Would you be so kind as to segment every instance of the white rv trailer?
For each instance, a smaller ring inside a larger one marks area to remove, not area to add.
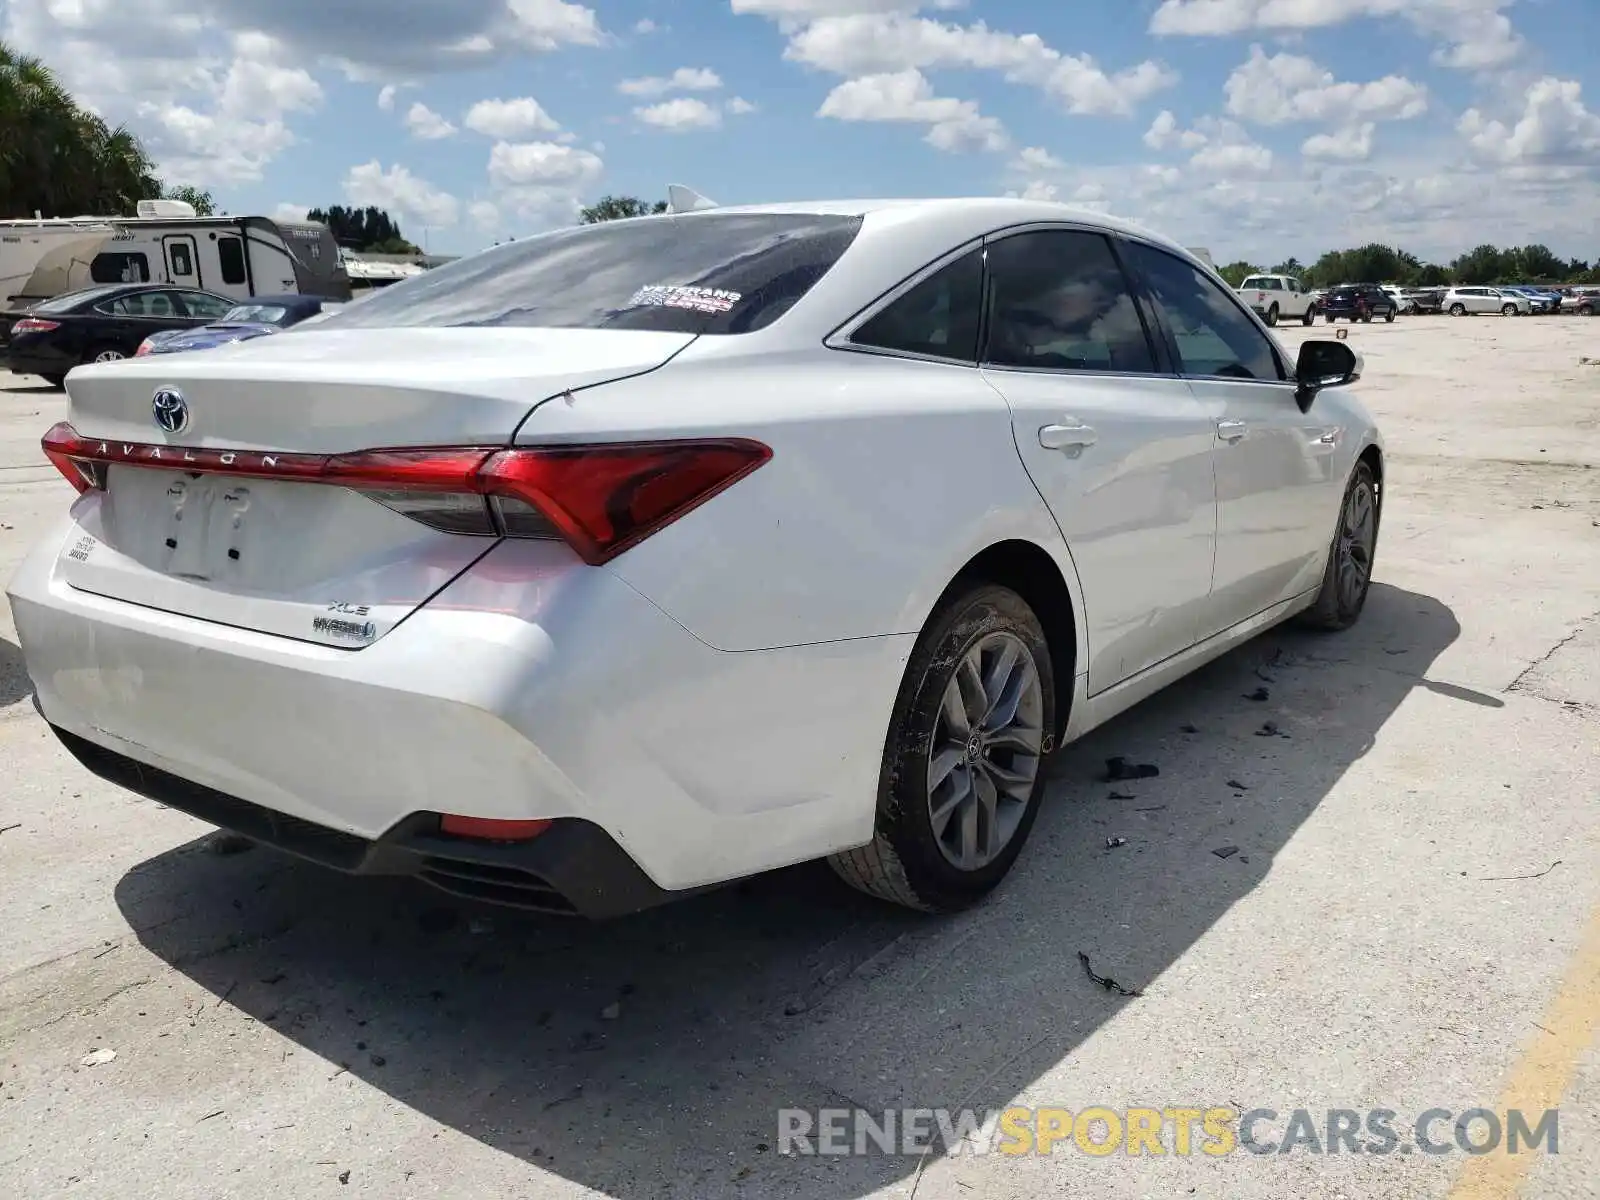
[[[243,299],[257,295],[293,293],[319,295],[339,302],[351,298],[350,281],[331,233],[323,223],[279,221],[262,216],[198,216],[187,202],[140,200],[135,217],[87,217],[0,221],[0,307],[14,308],[98,283],[170,283]]]

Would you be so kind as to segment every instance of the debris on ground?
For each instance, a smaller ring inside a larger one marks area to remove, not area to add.
[[[1133,811],[1140,812],[1153,812],[1165,810],[1168,805],[1157,805],[1146,807],[1137,808]]]
[[[787,1002],[784,1009],[784,1015],[789,1016],[798,1015],[805,1012],[809,1007],[808,1003],[802,998],[796,997]]]
[[[378,1068],[385,1067],[387,1060],[383,1055],[377,1054],[372,1054],[370,1058],[371,1065]]]
[[[1255,732],[1256,736],[1263,737],[1283,737],[1287,738],[1289,735],[1283,732],[1277,723],[1269,720],[1263,723],[1261,727]]]
[[[102,1048],[91,1051],[80,1059],[80,1065],[86,1067],[93,1067],[110,1063],[116,1059],[117,1053],[114,1049]]]
[[[1258,687],[1251,692],[1244,695],[1244,698],[1253,702],[1267,702],[1270,698],[1270,693],[1266,687]]]
[[[1159,769],[1155,764],[1141,763],[1131,763],[1125,756],[1113,756],[1106,760],[1107,773],[1104,782],[1119,782],[1159,776]]]
[[[1121,792],[1114,789],[1108,794],[1108,799],[1118,801],[1132,800],[1138,798],[1134,795]]]
[[[1180,727],[1180,732],[1187,734],[1195,734],[1199,732],[1198,728],[1191,724],[1185,724]]]
[[[1092,968],[1089,956],[1084,952],[1080,950],[1077,956],[1090,980],[1097,985],[1123,996],[1138,997],[1143,995],[1143,990],[1125,987],[1112,978],[1096,974]]]
[[[1212,853],[1219,858],[1226,859],[1238,853],[1240,848],[1235,845],[1226,845],[1212,850]]]
[[[1127,838],[1119,836],[1117,837],[1106,837],[1105,844],[1107,849],[1113,849],[1121,847],[1127,844]]]
[[[22,823],[19,822],[0,827],[0,834],[2,834],[22,827]]]
[[[1557,860],[1548,867],[1541,871],[1535,873],[1492,877],[1481,877],[1481,881],[1513,881],[1538,879],[1550,874],[1556,867],[1562,865],[1562,860]]]
[[[341,1185],[348,1185],[351,1174],[351,1171],[347,1169],[339,1174],[338,1180]]]
[[[620,1017],[621,1009],[620,1002],[613,1002],[600,1010],[600,1017],[604,1020],[615,1020]]]
[[[1225,784],[1230,788],[1241,791],[1249,790],[1248,786],[1236,780],[1231,779]]]

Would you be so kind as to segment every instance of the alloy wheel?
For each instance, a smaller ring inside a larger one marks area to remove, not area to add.
[[[1352,488],[1345,505],[1340,528],[1337,574],[1338,595],[1341,606],[1347,609],[1354,608],[1360,601],[1371,572],[1376,538],[1376,501],[1370,484],[1363,479]]]
[[[1045,734],[1043,694],[1038,669],[1027,646],[1011,632],[995,631],[967,649],[944,692],[930,742],[927,795],[933,833],[943,857],[961,871],[975,871],[996,860],[1015,835],[1027,810],[1040,765]]]

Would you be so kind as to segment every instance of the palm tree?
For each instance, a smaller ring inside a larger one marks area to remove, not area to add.
[[[111,128],[100,116],[79,106],[47,66],[36,57],[19,54],[0,41],[0,217],[31,217],[36,210],[47,216],[110,215],[131,212],[139,199],[159,197],[162,190],[149,158],[136,137],[124,127]]]

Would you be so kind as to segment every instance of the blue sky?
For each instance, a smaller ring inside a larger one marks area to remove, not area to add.
[[[667,182],[684,182],[724,203],[832,196],[1018,194],[1059,199],[1143,220],[1225,259],[1269,261],[1369,240],[1394,241],[1428,257],[1448,257],[1479,242],[1542,241],[1566,256],[1600,257],[1600,2],[1582,0],[804,0],[280,0],[0,0],[8,41],[46,59],[87,103],[142,135],[170,179],[208,186],[230,211],[274,214],[336,203],[379,203],[433,251],[461,252],[570,221],[577,205],[608,192],[662,198]]]

